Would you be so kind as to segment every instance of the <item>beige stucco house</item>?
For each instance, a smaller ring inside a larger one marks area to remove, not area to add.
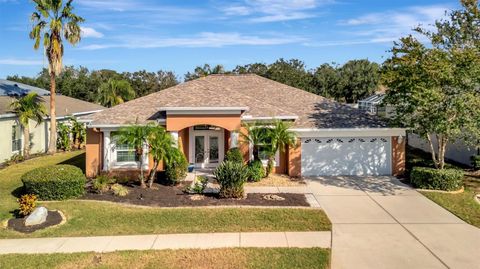
[[[0,164],[10,158],[15,154],[21,154],[25,146],[24,141],[22,128],[18,121],[17,117],[11,110],[10,105],[16,98],[31,92],[37,92],[48,111],[49,105],[49,91],[24,84],[6,80],[0,80]],[[65,96],[56,95],[56,106],[57,120],[60,122],[71,116],[79,116],[92,114],[100,111],[106,108],[99,105],[91,103]],[[48,147],[49,135],[49,122],[47,116],[42,123],[38,124],[34,121],[30,121],[31,153],[45,153]]]
[[[101,172],[128,173],[138,171],[138,164],[132,146],[117,143],[115,136],[116,131],[123,126],[153,122],[163,125],[172,135],[190,163],[198,167],[215,167],[222,161],[227,149],[238,146],[243,153],[245,161],[252,159],[252,145],[243,142],[239,133],[246,130],[241,126],[247,122],[281,120],[291,122],[293,131],[298,134],[298,142],[296,147],[287,148],[277,154],[275,162],[275,172],[298,176],[347,175],[400,175],[405,169],[405,130],[388,127],[380,118],[320,96],[255,75],[212,75],[190,81],[119,105],[90,116],[87,131],[86,174],[91,178]],[[151,157],[143,156],[146,170],[152,167]]]

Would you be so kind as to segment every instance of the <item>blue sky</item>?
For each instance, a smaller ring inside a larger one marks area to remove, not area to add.
[[[229,70],[237,65],[258,62],[270,63],[279,58],[297,58],[304,61],[310,69],[326,62],[343,63],[351,59],[367,58],[373,61],[381,62],[387,57],[393,41],[411,32],[411,28],[419,24],[428,25],[443,16],[445,10],[458,7],[458,1],[408,0],[397,1],[377,0],[240,0],[168,1],[139,0],[75,0],[76,13],[87,19],[83,26],[83,39],[76,47],[66,46],[64,61],[66,65],[81,65],[93,69],[105,68],[120,71],[133,71],[144,69],[149,71],[172,70],[181,78],[196,66],[206,63],[223,65]],[[31,25],[29,17],[34,8],[30,0],[0,0],[0,78],[15,74],[35,76],[46,63],[42,51],[33,51],[33,41],[27,37]]]

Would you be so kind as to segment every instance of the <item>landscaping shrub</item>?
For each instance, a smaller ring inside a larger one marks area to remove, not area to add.
[[[214,172],[214,176],[215,176],[220,185],[220,189],[219,196],[225,198],[242,198],[244,195],[244,185],[248,176],[249,172],[247,167],[240,163],[229,161],[225,161],[218,166]]]
[[[259,181],[266,176],[266,172],[264,166],[263,168],[263,163],[259,160],[253,160],[255,161],[250,161],[248,165],[248,170],[249,174],[248,178],[250,181],[257,182]]]
[[[471,156],[472,165],[475,170],[480,170],[480,155],[474,155],[476,156]]]
[[[410,174],[410,180],[413,185],[418,188],[449,191],[459,190],[463,185],[463,181],[464,175],[463,171],[458,169],[445,169],[441,170],[432,168],[422,167],[414,167]]]
[[[175,148],[174,148],[170,159],[167,163],[166,161],[165,173],[166,179],[172,184],[177,184],[181,181],[184,180],[187,174],[188,165],[188,161],[186,159],[184,155],[179,149]]]
[[[5,160],[5,165],[9,166],[15,164],[19,163],[25,160],[25,159],[22,155],[17,153],[18,154],[13,154],[10,158]]]
[[[34,194],[41,200],[62,200],[79,197],[84,194],[86,179],[80,168],[70,165],[55,165],[53,166],[47,166],[34,169],[24,174],[21,178],[26,192],[29,193]]]
[[[127,188],[117,183],[111,186],[111,189],[116,197],[117,196],[123,197],[127,195],[128,195],[129,192]]]
[[[243,156],[239,148],[235,147],[228,150],[225,156],[225,161],[228,161],[242,163],[243,165]]]
[[[26,216],[33,212],[36,206],[37,199],[36,195],[32,194],[24,194],[26,195],[22,195],[20,199],[18,199],[19,205],[19,212],[22,216]]]
[[[107,175],[99,175],[98,177],[93,180],[93,186],[92,184],[93,189],[99,193],[101,193],[105,192],[109,190],[109,185],[114,183],[115,181],[115,179],[111,178]]]

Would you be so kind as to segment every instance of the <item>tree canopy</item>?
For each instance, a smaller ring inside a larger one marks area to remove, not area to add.
[[[478,38],[480,31],[480,17],[478,1],[468,0],[462,0],[462,9],[450,12],[447,20],[440,20],[435,23],[435,30],[426,30],[419,27],[415,31],[430,41],[426,45],[413,36],[405,37],[396,42],[392,50],[392,56],[385,62],[383,70],[383,80],[388,89],[385,102],[395,105],[396,109],[395,124],[408,128],[429,140],[432,157],[436,167],[443,170],[446,145],[450,142],[459,139],[463,139],[467,142],[476,141],[480,134],[480,48]]]

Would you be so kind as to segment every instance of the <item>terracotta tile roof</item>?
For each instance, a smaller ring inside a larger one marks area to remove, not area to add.
[[[88,112],[91,112],[106,109],[103,106],[96,104],[65,96],[61,95],[56,95],[56,111],[57,117],[67,116],[69,115]],[[9,96],[0,96],[0,114],[6,114],[13,113],[10,108],[10,104],[14,101],[14,98]],[[50,96],[41,96],[42,101],[47,109],[47,112],[49,112]]]
[[[297,128],[365,128],[386,127],[385,123],[376,117],[326,98],[255,75],[211,75],[206,77],[190,81],[119,105],[96,114],[92,117],[94,125],[111,124],[127,124],[136,122],[143,123],[161,118],[164,113],[158,109],[166,107],[249,107],[244,116],[260,117],[287,116],[299,116],[294,125]]]

